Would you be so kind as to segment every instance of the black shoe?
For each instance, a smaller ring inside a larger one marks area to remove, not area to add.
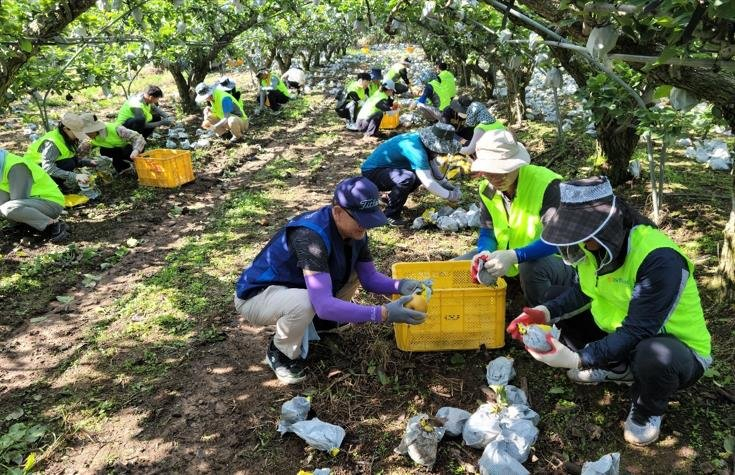
[[[348,325],[347,323],[337,322],[329,320],[322,319],[317,316],[316,315],[312,321],[317,332],[320,335],[332,333],[338,333],[340,330]]]
[[[273,340],[271,340],[267,352],[266,357],[267,363],[274,372],[278,380],[287,384],[295,384],[303,381],[306,377],[304,365],[305,361],[300,358],[292,360],[275,347]]]
[[[231,132],[230,131],[226,131],[225,133],[220,136],[220,138],[224,140],[228,140],[232,138],[233,136]]]
[[[50,241],[54,243],[58,243],[63,242],[69,237],[69,228],[67,224],[62,220],[58,220],[47,227],[45,231],[48,233]]]
[[[410,220],[403,218],[387,218],[387,221],[388,225],[397,227],[406,226],[410,224]]]

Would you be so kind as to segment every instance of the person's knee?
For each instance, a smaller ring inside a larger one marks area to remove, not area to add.
[[[633,362],[634,372],[639,375],[659,375],[669,373],[672,369],[672,350],[666,339],[653,337],[642,340],[637,345]]]
[[[22,211],[25,206],[20,200],[10,200],[0,205],[0,214],[1,214],[8,219],[15,220]]]

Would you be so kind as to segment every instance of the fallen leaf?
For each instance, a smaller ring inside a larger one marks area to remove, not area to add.
[[[16,420],[23,416],[24,415],[24,411],[22,408],[18,408],[7,415],[5,418],[6,421]]]
[[[131,237],[126,241],[126,245],[131,248],[132,248],[136,247],[139,243],[140,242],[136,239]]]

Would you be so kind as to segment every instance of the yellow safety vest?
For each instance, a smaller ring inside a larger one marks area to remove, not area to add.
[[[127,120],[136,116],[131,109],[137,108],[142,109],[146,123],[151,122],[153,117],[152,108],[150,104],[145,103],[142,93],[136,95],[132,96],[127,100],[125,102],[121,108],[115,121],[116,124],[121,125]]]
[[[239,108],[242,114],[241,118],[246,121],[247,117],[241,102],[236,99],[230,94],[223,90],[219,89],[215,89],[213,93],[212,112],[214,116],[221,120],[224,118],[224,114],[223,107],[222,103],[225,98],[229,97],[232,101],[235,106]]]
[[[17,164],[23,164],[30,170],[33,181],[30,192],[30,197],[56,203],[62,206],[64,205],[64,197],[58,186],[54,181],[40,166],[26,158],[9,153],[5,156],[4,164],[0,181],[0,190],[10,193],[8,176],[11,168]]]
[[[39,164],[42,162],[42,157],[40,149],[42,144],[47,141],[52,141],[58,150],[59,151],[59,155],[56,160],[57,162],[71,158],[75,156],[75,151],[68,146],[60,130],[57,128],[45,134],[31,144],[24,156],[26,158],[34,163]]]

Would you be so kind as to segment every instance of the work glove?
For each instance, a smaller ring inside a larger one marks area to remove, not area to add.
[[[87,174],[81,173],[77,173],[79,174],[75,174],[75,180],[80,184],[88,184],[89,182],[90,176]]]
[[[451,203],[456,203],[460,201],[462,195],[460,190],[459,188],[455,188],[455,189],[449,191],[448,201],[453,202]]]
[[[130,157],[131,160],[138,156],[140,153],[140,151],[136,149],[135,149],[131,152]]]
[[[427,279],[422,281],[413,279],[400,279],[398,286],[398,293],[402,295],[411,295],[422,289],[422,285],[431,288],[434,282],[430,279]]]
[[[551,367],[573,369],[579,368],[580,361],[580,357],[578,353],[572,350],[549,334],[547,340],[553,349],[544,353],[539,353],[529,348],[525,348],[533,358],[546,364]]]
[[[477,284],[481,283],[478,278],[478,273],[480,269],[491,254],[489,251],[483,251],[474,255],[471,262],[471,266],[470,273],[472,282]]]
[[[387,321],[393,323],[422,324],[426,318],[426,313],[421,312],[404,307],[405,304],[412,300],[413,295],[405,295],[385,305],[387,312]]]
[[[527,326],[534,324],[548,324],[550,321],[550,313],[547,307],[542,305],[540,305],[532,308],[524,307],[523,312],[508,325],[506,332],[510,334],[512,338],[521,341],[522,337],[517,326],[520,324]]]
[[[511,266],[518,263],[517,255],[514,250],[501,250],[492,252],[484,264],[485,269],[492,277],[497,278],[505,275]]]

